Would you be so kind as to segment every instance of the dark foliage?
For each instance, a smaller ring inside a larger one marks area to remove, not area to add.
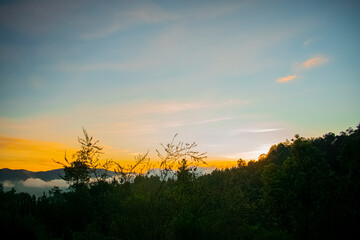
[[[216,170],[207,175],[195,176],[195,172],[185,155],[175,158],[172,151],[165,151],[169,154],[163,157],[170,165],[173,160],[179,162],[178,169],[166,182],[159,176],[139,174],[126,181],[109,181],[100,176],[96,181],[89,181],[90,167],[90,157],[96,156],[96,151],[90,156],[91,151],[86,147],[82,149],[88,158],[78,155],[65,172],[65,177],[72,185],[69,191],[63,192],[58,188],[53,188],[48,195],[37,198],[25,193],[17,193],[13,190],[6,192],[0,187],[0,224],[2,233],[17,239],[203,239],[358,239],[360,231],[360,126],[356,130],[350,129],[338,135],[330,133],[320,138],[305,139],[298,136],[293,140],[280,143],[271,147],[268,154],[261,156],[258,161],[239,161],[238,167],[222,170]],[[84,142],[85,146],[92,139],[88,138]],[[169,145],[164,149],[171,150],[173,145]],[[164,170],[169,171],[168,165]]]

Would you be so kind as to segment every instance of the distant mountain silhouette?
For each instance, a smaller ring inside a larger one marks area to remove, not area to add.
[[[9,181],[13,182],[18,181],[24,181],[29,178],[36,178],[40,179],[44,181],[49,181],[57,179],[60,179],[63,175],[64,177],[64,169],[58,169],[46,171],[43,171],[35,172],[22,169],[18,170],[14,170],[6,168],[2,168],[4,169],[0,169],[0,182]],[[198,174],[201,175],[212,172],[215,168],[210,168],[198,167],[197,170]],[[151,174],[149,175],[157,176],[155,175],[160,176],[160,174],[159,169],[153,169]],[[112,177],[112,176],[116,175],[116,173],[112,171],[108,171],[108,176]],[[100,170],[101,174],[102,170]]]
[[[5,181],[24,181],[29,178],[38,178],[43,180],[44,181],[50,181],[56,179],[60,179],[64,174],[64,170],[62,169],[57,169],[48,171],[44,171],[34,172],[22,169],[18,170],[13,170],[6,168],[2,169],[0,169],[0,182]]]
[[[29,178],[36,178],[40,179],[44,181],[49,181],[57,179],[60,179],[63,175],[64,177],[64,169],[57,169],[53,170],[45,171],[34,172],[22,169],[18,170],[13,170],[6,168],[2,169],[0,169],[0,182],[7,181],[24,181]],[[115,172],[112,171],[108,171],[107,175],[111,177],[115,175]],[[105,170],[100,169],[99,172],[100,173]]]

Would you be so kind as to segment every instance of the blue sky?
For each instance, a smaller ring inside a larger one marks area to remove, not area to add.
[[[318,136],[331,131],[337,133],[349,127],[356,127],[360,120],[360,82],[359,75],[360,10],[358,1],[100,1],[81,1],[1,1],[0,7],[0,134],[3,139],[25,139],[33,141],[62,143],[66,146],[77,147],[76,137],[80,135],[82,125],[105,145],[114,158],[124,158],[138,152],[153,151],[162,142],[168,142],[175,133],[179,133],[179,140],[198,143],[200,150],[208,151],[208,157],[221,159],[256,158],[261,153],[265,153],[271,145],[291,138],[297,133],[304,137]],[[7,151],[3,142],[3,152]],[[6,159],[4,153],[0,159]]]

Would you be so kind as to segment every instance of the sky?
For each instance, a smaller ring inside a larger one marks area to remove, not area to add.
[[[271,145],[290,139],[296,134],[305,137],[317,137],[329,132],[338,133],[350,127],[356,128],[360,121],[360,68],[359,64],[360,46],[360,5],[358,1],[146,1],[95,1],[48,0],[18,1],[2,0],[0,4],[0,168],[43,170],[59,168],[52,160],[62,161],[65,151],[70,155],[79,148],[77,138],[82,136],[82,126],[104,146],[104,158],[129,162],[135,154],[149,152],[151,159],[156,160],[156,149],[162,150],[160,143],[166,144],[178,133],[177,141],[196,142],[198,151],[207,152],[208,160],[224,166],[239,159],[256,159],[259,155],[268,151]]]

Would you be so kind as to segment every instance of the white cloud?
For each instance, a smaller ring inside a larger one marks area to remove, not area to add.
[[[228,117],[222,117],[224,118],[220,118],[208,119],[196,122],[193,124],[200,124],[213,123],[223,121],[230,120],[234,118]]]
[[[244,133],[263,133],[274,132],[284,130],[283,128],[268,128],[266,129],[236,129],[230,132],[229,135],[232,136],[238,135]]]
[[[262,154],[266,154],[269,150],[270,148],[273,144],[263,144],[251,151],[245,152],[240,153],[241,156],[258,156]]]
[[[65,180],[61,179],[57,179],[49,181],[44,181],[38,178],[29,178],[24,181],[21,181],[21,184],[25,187],[35,188],[39,188],[52,187],[57,186],[61,188],[68,187],[68,183]]]
[[[274,128],[270,128],[272,129],[264,129],[252,130],[248,130],[248,132],[253,133],[261,133],[270,132],[279,131],[283,129]]]
[[[7,181],[7,180],[3,182],[3,187],[6,188],[11,188],[15,187],[15,184],[10,181]]]
[[[226,158],[235,159],[243,158],[241,159],[253,159],[257,160],[257,159],[261,154],[265,154],[269,151],[270,147],[274,144],[261,144],[261,145],[257,147],[250,151],[242,152],[235,153],[222,156],[222,157]]]

